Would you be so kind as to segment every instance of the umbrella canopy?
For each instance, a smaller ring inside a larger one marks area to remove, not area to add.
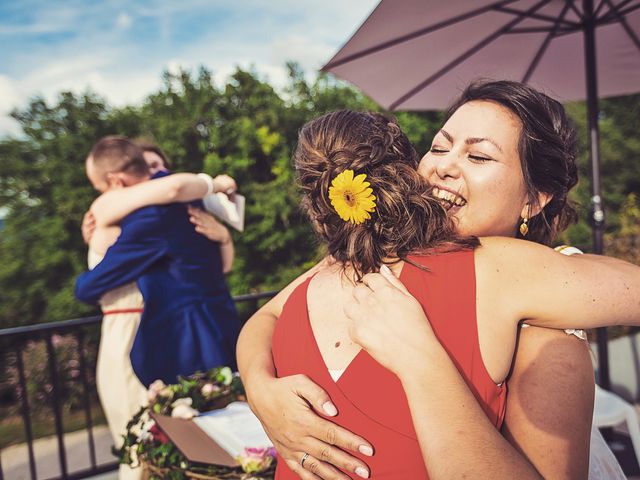
[[[561,101],[587,100],[592,189],[591,206],[594,253],[603,253],[604,214],[600,192],[598,114],[598,98],[640,92],[640,0],[448,0],[382,0],[366,21],[323,69],[351,82],[384,107],[391,110],[433,110],[445,108],[472,79],[482,78],[515,80],[527,83]],[[599,384],[610,389],[606,329],[598,329]]]
[[[445,108],[472,79],[480,77],[523,81],[562,101],[583,100],[587,98],[585,54],[585,10],[582,1],[548,0],[452,0],[445,2],[437,0],[383,0],[364,23],[323,69],[351,82],[384,107],[391,110],[433,110]],[[593,7],[598,94],[602,97],[634,93],[640,90],[640,1],[600,0]]]

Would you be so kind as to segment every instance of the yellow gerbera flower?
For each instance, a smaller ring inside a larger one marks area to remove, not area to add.
[[[334,178],[329,189],[329,197],[332,205],[342,220],[357,224],[363,223],[366,220],[371,218],[370,213],[375,211],[376,204],[374,195],[369,182],[366,182],[366,174],[361,174],[354,177],[353,170],[345,170]]]

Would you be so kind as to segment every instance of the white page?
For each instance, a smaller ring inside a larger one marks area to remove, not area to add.
[[[273,446],[257,417],[252,412],[246,402],[233,402],[225,408],[208,412],[194,418],[193,421],[211,438],[234,458],[243,453],[244,447],[251,447],[260,448]]]
[[[207,196],[203,198],[203,202],[205,209],[213,214],[217,217],[237,230],[242,232],[244,228],[245,197],[237,193],[233,195],[233,201],[224,193],[219,192]]]

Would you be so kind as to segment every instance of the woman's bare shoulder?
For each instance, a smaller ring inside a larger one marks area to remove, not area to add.
[[[545,478],[585,478],[588,464],[590,430],[594,391],[594,377],[590,351],[587,342],[561,330],[531,326],[520,330],[512,371],[509,377],[509,391],[504,428],[505,437],[519,449]]]

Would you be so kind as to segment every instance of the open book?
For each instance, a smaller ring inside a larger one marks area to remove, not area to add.
[[[224,193],[219,192],[205,196],[203,199],[205,209],[213,214],[218,218],[242,233],[244,227],[244,219],[245,197],[239,194],[233,194],[233,201]]]
[[[233,402],[225,408],[205,413],[193,418],[193,422],[233,458],[243,453],[245,447],[271,447],[272,444],[259,421],[251,411],[246,402]]]

